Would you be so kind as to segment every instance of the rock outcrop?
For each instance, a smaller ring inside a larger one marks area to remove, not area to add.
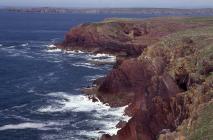
[[[105,21],[91,24],[89,23],[83,24],[73,28],[66,34],[65,39],[62,43],[57,45],[60,48],[67,50],[74,50],[78,49],[95,53],[108,53],[113,54],[119,56],[132,57],[136,57],[140,55],[146,47],[158,41],[162,37],[174,32],[188,28],[193,28],[199,25],[194,24],[180,24],[176,23],[177,19],[176,18],[168,20],[164,19],[160,19],[156,18],[157,19],[143,20],[139,20],[117,19],[106,19]]]
[[[60,48],[69,50],[76,49],[84,50],[96,53],[110,53],[118,56],[117,62],[112,71],[108,73],[106,77],[98,80],[94,83],[98,86],[86,91],[97,97],[103,102],[108,104],[113,107],[129,105],[125,113],[132,117],[127,123],[121,122],[117,125],[122,128],[113,136],[106,134],[101,137],[101,140],[140,140],[173,139],[177,138],[182,139],[187,139],[190,133],[191,128],[196,120],[193,116],[196,114],[196,110],[199,106],[212,100],[213,94],[213,79],[212,75],[213,69],[212,58],[213,50],[212,46],[213,40],[213,20],[208,18],[154,18],[156,19],[139,20],[115,19],[107,20],[103,22],[91,24],[83,24],[73,29],[67,34],[64,42],[58,45]],[[189,134],[184,133],[183,130],[188,130]]]

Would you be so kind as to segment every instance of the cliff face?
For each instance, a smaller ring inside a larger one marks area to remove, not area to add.
[[[76,27],[72,29],[66,34],[64,42],[58,45],[58,47],[69,50],[78,49],[89,51],[96,53],[109,53],[122,56],[129,57],[134,57],[139,56],[146,47],[158,41],[162,37],[179,30],[183,30],[187,28],[193,28],[199,25],[189,24],[180,24],[176,23],[177,18],[176,20],[153,19],[147,20],[138,20],[116,19],[109,19],[102,22],[90,24],[83,24]]]
[[[212,45],[213,41],[213,19],[209,18],[158,18],[138,21],[126,20],[108,20],[100,23],[81,25],[73,29],[67,34],[64,42],[59,47],[66,49],[81,49],[89,51],[110,53],[124,57],[105,78],[100,80],[102,82],[97,82],[97,87],[92,89],[93,96],[97,96],[102,102],[109,103],[112,107],[119,106],[129,105],[125,113],[133,117],[118,131],[117,135],[112,136],[106,135],[102,136],[101,140],[153,140],[158,139],[162,140],[171,139],[190,139],[198,135],[202,138],[203,134],[193,133],[197,123],[195,115],[199,117],[197,109],[205,103],[208,109],[213,96],[213,79],[212,75],[213,69],[212,59],[213,49]],[[210,131],[211,128],[206,131]]]
[[[179,123],[187,116],[187,114],[178,118],[177,117],[181,111],[174,105],[182,103],[181,97],[177,97],[181,100],[174,100],[179,92],[181,91],[176,83],[169,74],[163,71],[164,65],[157,62],[153,65],[150,61],[132,60],[127,60],[121,64],[121,66],[111,72],[107,76],[105,80],[98,90],[103,94],[122,94],[121,98],[132,97],[126,101],[131,101],[129,106],[126,112],[134,117],[128,122],[124,128],[119,131],[117,136],[114,136],[109,139],[129,140],[133,140],[142,139],[149,140],[156,139],[156,137],[163,129],[167,129],[174,130]],[[105,101],[114,105],[111,101],[112,99]],[[129,94],[133,94],[134,92],[134,96],[126,96]],[[118,101],[116,105],[120,102]],[[185,107],[180,107],[183,109]],[[98,96],[100,99],[102,98]]]

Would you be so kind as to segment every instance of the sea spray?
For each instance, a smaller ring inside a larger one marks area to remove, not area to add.
[[[102,132],[106,133],[111,134],[111,135],[116,134],[119,129],[120,128],[116,128],[116,124],[117,125],[119,121],[127,121],[131,118],[125,115],[124,116],[124,111],[127,106],[122,107],[112,108],[109,106],[99,101],[95,102],[94,102],[86,96],[84,95],[69,95],[68,93],[62,92],[56,92],[52,93],[49,93],[48,96],[53,97],[54,97],[55,101],[48,105],[42,107],[37,110],[38,112],[43,113],[54,113],[59,112],[63,113],[68,112],[86,112],[90,113],[93,112],[92,115],[95,118],[92,120],[90,120],[90,123],[95,124],[102,126],[99,130],[92,131],[88,131],[88,133],[83,133],[88,136],[91,135],[91,136],[95,134],[96,136],[100,136],[101,131]]]

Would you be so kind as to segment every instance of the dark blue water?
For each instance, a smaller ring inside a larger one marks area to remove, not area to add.
[[[117,129],[114,127],[119,120],[124,120],[129,118],[122,116],[123,108],[111,108],[98,102],[94,104],[80,92],[81,88],[91,85],[93,80],[106,74],[111,69],[112,65],[105,65],[99,66],[95,65],[90,61],[114,61],[114,57],[102,55],[95,55],[84,53],[49,52],[47,47],[56,42],[62,41],[66,32],[72,27],[81,23],[101,21],[106,18],[114,17],[129,18],[143,18],[152,17],[152,15],[109,15],[101,14],[97,15],[89,14],[54,14],[16,13],[0,11],[0,140],[84,140],[98,137],[103,133],[115,134]],[[103,56],[108,59],[103,60]]]
[[[44,14],[22,13],[14,13],[1,11],[0,14],[0,99],[0,140],[63,140],[67,139],[76,140],[81,140],[95,138],[104,132],[109,133],[114,132],[114,125],[122,118],[121,115],[122,110],[120,108],[112,109],[107,106],[100,103],[93,103],[80,93],[79,89],[86,86],[91,85],[93,79],[104,75],[111,69],[112,65],[97,66],[91,63],[90,60],[98,59],[102,56],[94,56],[90,54],[78,53],[48,52],[48,46],[56,42],[63,40],[64,35],[71,27],[81,23],[99,21],[111,17],[124,17],[139,18],[150,17],[150,15],[109,15],[65,14]],[[110,60],[114,58],[109,57]]]

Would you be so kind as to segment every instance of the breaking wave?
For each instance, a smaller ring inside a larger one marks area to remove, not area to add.
[[[111,64],[116,62],[116,57],[112,55],[106,54],[100,54],[102,53],[94,54],[85,52],[78,50],[71,50],[73,51],[69,50],[70,51],[60,49],[55,46],[56,45],[50,44],[52,45],[46,45],[48,49],[46,51],[51,53],[56,52],[63,52],[63,53],[71,55],[71,56],[76,55],[80,55],[79,57],[85,58],[85,59],[91,63],[96,64]],[[80,64],[79,66],[81,66]],[[84,55],[81,55],[82,54]]]
[[[23,47],[25,47],[29,45],[29,43],[25,43],[20,45]]]
[[[100,101],[96,102],[92,102],[87,96],[81,95],[70,95],[66,93],[62,92],[56,92],[48,94],[49,97],[53,97],[56,99],[52,103],[46,106],[40,107],[37,111],[41,113],[46,113],[67,112],[87,112],[93,115],[93,119],[86,123],[88,123],[95,124],[101,126],[101,128],[97,130],[89,131],[82,131],[78,132],[82,134],[79,135],[93,136],[92,137],[96,136],[97,137],[101,135],[103,133],[107,133],[112,135],[118,133],[116,132],[120,129],[116,128],[117,123],[122,120],[127,121],[131,118],[125,115],[124,116],[124,111],[127,106],[122,107],[112,108],[106,104],[101,103]]]
[[[25,122],[23,123],[15,124],[11,124],[5,125],[0,127],[0,131],[10,130],[25,129],[31,129],[46,130],[56,129],[58,128],[52,126],[58,125],[60,125],[54,122],[45,123],[41,123],[29,122]]]
[[[104,75],[95,75],[91,76],[87,76],[84,78],[88,81],[93,81],[99,78],[104,77]]]
[[[95,55],[91,54],[88,56],[88,60],[93,63],[100,64],[111,64],[116,62],[116,57],[112,55],[106,54],[93,54]]]
[[[72,64],[72,66],[78,67],[82,67],[90,69],[101,69],[99,68],[93,64],[89,63],[86,63],[80,62],[78,63]]]

